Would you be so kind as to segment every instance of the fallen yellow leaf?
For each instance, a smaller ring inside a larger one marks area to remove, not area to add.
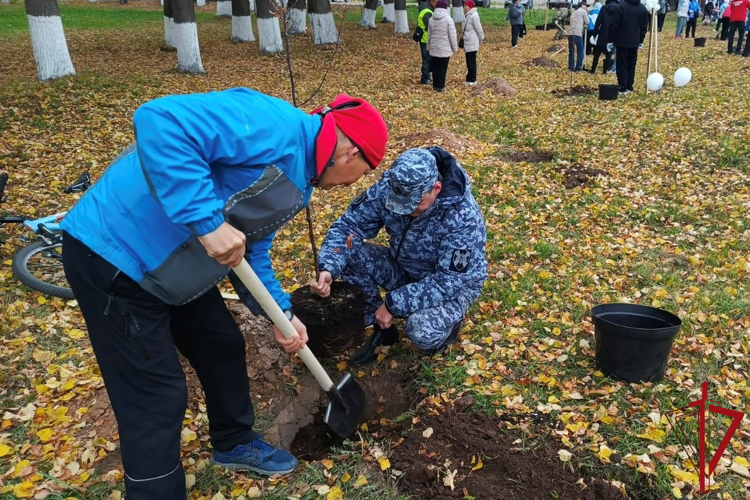
[[[0,444],[0,457],[3,457],[10,454],[12,450],[8,445],[4,444]]]
[[[378,458],[378,462],[382,471],[389,469],[391,466],[389,459],[385,457]]]
[[[330,470],[334,465],[333,461],[329,459],[323,459],[325,460],[321,460],[321,464],[328,470]]]
[[[50,441],[54,434],[54,432],[49,428],[45,428],[37,432],[37,435],[42,442],[45,443],[49,441]]]
[[[343,492],[339,487],[335,486],[331,488],[326,497],[326,500],[343,500]]]

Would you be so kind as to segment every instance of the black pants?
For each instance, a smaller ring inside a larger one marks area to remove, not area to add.
[[[512,46],[517,47],[520,30],[521,32],[522,25],[511,25],[512,37]]]
[[[657,27],[658,33],[662,31],[666,15],[667,14],[658,13],[657,16]]]
[[[467,73],[466,78],[466,82],[476,82],[477,62],[477,51],[470,52],[465,52],[466,57]]]
[[[427,44],[420,42],[420,47],[422,63],[421,70],[421,78],[420,83],[430,83],[431,63],[431,59],[427,48]]]
[[[731,54],[734,52],[738,54],[741,52],[745,29],[745,21],[740,21],[736,22],[729,22],[728,41],[728,53]],[[739,35],[737,46],[733,48],[734,37],[737,31]]]
[[[728,18],[723,18],[722,20],[722,24],[720,38],[722,40],[726,40],[728,37],[730,25],[732,23],[730,23]]]
[[[90,339],[118,424],[126,490],[128,500],[182,500],[186,498],[185,480],[180,451],[181,428],[186,409],[187,391],[185,378],[175,347],[187,358],[196,371],[204,389],[213,447],[223,452],[257,438],[253,430],[254,416],[245,361],[245,345],[243,336],[224,303],[217,287],[184,306],[169,306],[143,290],[139,285],[66,232],[63,239],[65,273],[85,319]]]
[[[445,86],[448,65],[450,57],[431,57],[431,61],[433,78],[433,88],[439,90],[444,88]]]
[[[605,47],[595,45],[593,48],[593,60],[591,70],[591,74],[595,73],[598,63],[600,57],[603,53],[605,57],[603,68],[603,74],[606,74],[610,70],[612,63],[612,53],[607,51]]]
[[[627,48],[618,46],[616,49],[616,70],[618,82],[621,90],[633,90],[634,79],[638,53],[638,48]]]
[[[692,30],[692,35],[694,39],[695,37],[697,21],[697,18],[694,18],[690,19],[690,17],[687,21],[686,26],[686,31],[685,38],[689,38],[690,36],[691,28]]]

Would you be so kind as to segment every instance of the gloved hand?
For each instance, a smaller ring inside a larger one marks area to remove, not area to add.
[[[643,43],[640,43],[638,47],[639,50],[643,48]]]
[[[607,52],[613,52],[613,47],[614,49],[613,43],[608,43],[606,49],[607,47]]]

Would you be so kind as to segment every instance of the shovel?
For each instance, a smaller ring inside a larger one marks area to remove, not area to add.
[[[365,408],[365,392],[348,372],[336,387],[332,381],[309,348],[306,346],[296,353],[302,360],[328,395],[330,399],[325,415],[324,421],[340,438],[346,438],[350,436],[356,431]],[[269,317],[287,339],[291,338],[297,334],[296,330],[245,259],[233,270]]]

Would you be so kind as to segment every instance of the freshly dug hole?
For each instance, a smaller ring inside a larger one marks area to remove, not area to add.
[[[323,299],[316,295],[308,285],[294,291],[291,295],[291,300],[294,313],[307,328],[309,339],[308,345],[317,358],[331,358],[348,352],[360,346],[364,340],[364,315],[365,297],[361,289],[352,284],[341,282],[333,282],[330,297]]]
[[[408,411],[425,396],[414,383],[413,378],[407,367],[398,364],[397,360],[391,360],[390,367],[375,365],[368,369],[368,376],[356,379],[366,393],[366,405],[361,423],[367,423],[369,433],[378,432],[382,419],[389,421]],[[328,402],[327,398],[323,398],[311,424],[300,427],[290,446],[290,451],[300,458],[311,461],[326,458],[331,452],[331,447],[341,446],[344,440],[338,437],[324,422],[324,415]]]

